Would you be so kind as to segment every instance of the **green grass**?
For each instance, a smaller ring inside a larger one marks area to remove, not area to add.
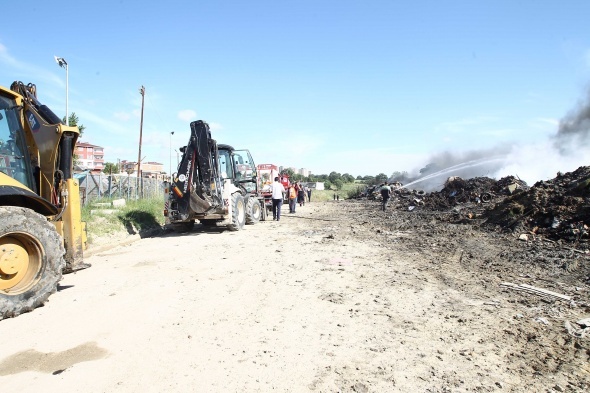
[[[115,213],[109,214],[100,211],[103,210],[113,210],[112,207],[103,208],[95,206],[94,203],[111,203],[113,199],[103,198],[98,200],[93,201],[82,208],[82,220],[87,223],[87,231],[89,242],[92,243],[93,239],[126,232],[132,234],[151,229],[160,227],[164,224],[163,209],[164,202],[162,198],[158,198],[135,200],[127,200],[125,206],[117,210]],[[354,197],[359,191],[364,189],[364,185],[356,183],[345,183],[341,190],[312,190],[312,202],[327,201],[333,201],[335,193],[342,200]]]
[[[334,200],[334,194],[338,195],[340,200],[352,198],[365,188],[364,184],[354,183],[345,183],[341,190],[312,190],[312,201],[327,201]]]
[[[164,201],[160,198],[152,198],[154,199],[127,200],[124,207],[117,209],[111,207],[103,208],[95,206],[94,203],[111,203],[112,199],[104,199],[96,200],[82,208],[82,220],[86,222],[88,238],[90,243],[96,238],[118,233],[125,232],[132,234],[159,227],[164,224],[163,209]],[[115,210],[117,211],[109,215],[104,210]]]

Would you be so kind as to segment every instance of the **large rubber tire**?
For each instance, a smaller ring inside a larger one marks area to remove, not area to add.
[[[265,204],[264,206],[263,204],[263,208],[261,210],[261,221],[266,221],[268,216],[268,209]]]
[[[170,226],[174,232],[179,233],[183,233],[191,231],[194,228],[195,222],[194,220],[186,222],[172,223]]]
[[[52,224],[43,216],[29,209],[20,207],[5,206],[0,208],[0,320],[20,315],[44,304],[50,295],[56,292],[58,283],[62,277],[62,271],[65,267],[64,250],[61,238]]]
[[[261,217],[261,206],[259,200],[255,197],[249,197],[246,204],[246,214],[245,221],[246,219],[246,224],[251,225],[256,223],[260,221]]]
[[[231,222],[228,226],[229,230],[236,231],[243,229],[245,224],[246,208],[245,204],[244,199],[241,194],[237,193],[231,195],[232,213]]]

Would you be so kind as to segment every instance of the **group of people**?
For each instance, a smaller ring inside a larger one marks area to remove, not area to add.
[[[289,213],[295,213],[297,202],[302,207],[305,203],[305,198],[307,194],[308,203],[311,198],[311,188],[302,185],[298,182],[291,184],[287,191],[279,179],[279,177],[275,177],[274,182],[271,187],[272,191],[272,202],[273,220],[280,221],[281,210],[283,202],[284,194],[288,192],[289,209]]]

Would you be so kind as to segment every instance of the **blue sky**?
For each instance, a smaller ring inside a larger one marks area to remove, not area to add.
[[[207,120],[217,141],[250,150],[256,162],[307,168],[317,174],[335,171],[356,176],[418,169],[443,150],[458,153],[502,145],[505,153],[518,151],[521,166],[530,162],[523,150],[535,156],[557,130],[559,121],[586,97],[590,83],[590,34],[588,30],[589,1],[320,1],[195,1],[105,0],[93,2],[32,0],[24,10],[19,2],[4,3],[2,13],[7,17],[0,35],[0,73],[4,87],[16,80],[37,84],[39,100],[52,108],[61,118],[65,112],[65,71],[54,62],[56,54],[69,62],[69,107],[86,127],[82,141],[105,147],[106,161],[137,160],[141,103],[140,86],[146,87],[142,152],[146,161],[160,161],[169,167],[171,130],[173,149],[187,143],[190,120]],[[541,170],[532,171],[529,178],[554,176],[556,170],[569,171],[585,163],[578,153],[573,158],[544,160]],[[524,173],[524,168],[506,166]]]

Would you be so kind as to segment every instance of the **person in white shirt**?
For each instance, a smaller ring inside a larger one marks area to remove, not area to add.
[[[272,202],[273,220],[279,221],[280,219],[281,211],[285,190],[284,186],[279,182],[279,177],[275,177],[274,182],[271,187],[272,189]]]

